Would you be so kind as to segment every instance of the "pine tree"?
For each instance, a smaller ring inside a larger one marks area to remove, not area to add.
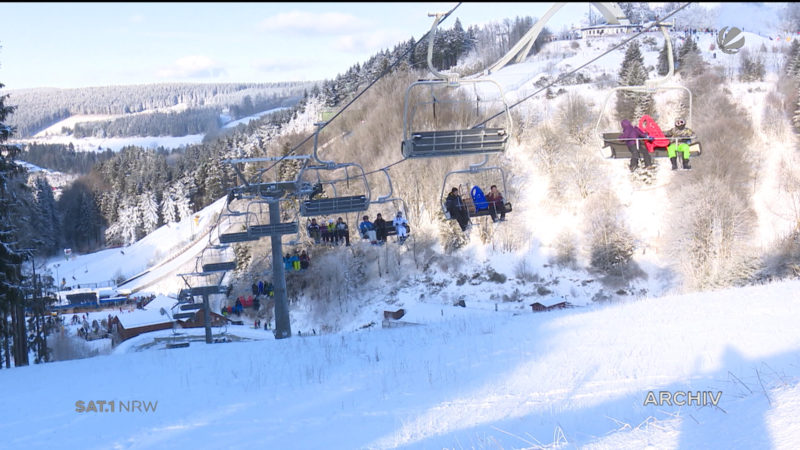
[[[669,72],[668,47],[666,39],[659,53],[658,59],[657,70],[657,74],[661,76],[665,75]],[[673,67],[677,59],[673,48]]]
[[[138,205],[141,216],[142,224],[142,231],[145,235],[149,234],[157,229],[160,223],[158,203],[157,202],[154,193],[149,191],[140,195]]]
[[[178,221],[178,216],[176,198],[175,189],[173,185],[162,195],[161,214],[165,224],[173,223]]]
[[[185,177],[183,181],[178,183],[176,193],[176,204],[179,216],[181,221],[192,217],[193,211],[191,198],[196,189],[192,177]]]
[[[6,105],[5,102],[9,95],[0,95],[0,324],[6,363],[6,368],[10,367],[12,354],[15,366],[28,365],[27,338],[24,309],[24,298],[21,285],[23,280],[21,267],[25,257],[21,250],[16,247],[18,230],[15,225],[19,217],[17,194],[17,186],[21,184],[19,180],[25,169],[14,162],[21,148],[3,143],[14,133],[14,129],[6,124],[6,120],[14,111],[16,107]],[[0,90],[5,86],[0,82]],[[9,315],[11,318],[10,325],[8,319]]]
[[[693,75],[699,74],[703,69],[703,60],[696,42],[689,36],[678,51],[678,57],[677,68],[682,76]]]
[[[131,203],[131,198],[126,198],[122,203],[119,214],[119,220],[113,224],[107,231],[107,239],[112,240],[119,244],[128,245],[136,242],[141,232],[141,215],[136,205]]]
[[[795,128],[800,130],[800,83],[798,86],[798,99],[797,108],[795,109],[794,114],[792,118],[792,122]]]
[[[644,86],[649,76],[644,66],[644,60],[637,42],[633,40],[626,51],[619,74],[619,82],[621,86]],[[617,95],[617,112],[618,120],[629,119],[627,120],[635,121],[644,114],[651,114],[653,100],[651,94],[626,91],[619,91]]]
[[[33,206],[35,219],[33,222],[38,238],[41,242],[39,249],[47,253],[55,252],[59,246],[58,230],[60,229],[60,222],[56,208],[56,204],[51,186],[44,176],[37,176],[32,179],[33,183],[34,204]]]

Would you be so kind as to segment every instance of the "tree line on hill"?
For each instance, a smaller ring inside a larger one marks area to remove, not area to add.
[[[9,99],[18,107],[8,124],[15,127],[15,137],[22,138],[29,137],[46,128],[73,115],[126,115],[184,105],[191,110],[216,110],[218,114],[226,112],[235,119],[269,109],[274,105],[285,106],[285,101],[293,102],[303,96],[305,91],[316,85],[316,82],[284,82],[280,83],[235,83],[213,84],[170,83],[146,85],[95,87],[69,89],[41,88],[14,90],[8,91]],[[123,118],[122,122],[109,127],[117,134],[130,127]],[[168,117],[173,121],[186,120],[199,113],[195,112]],[[139,123],[132,132],[141,132],[143,127]]]

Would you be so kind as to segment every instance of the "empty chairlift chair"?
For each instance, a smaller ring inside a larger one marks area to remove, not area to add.
[[[429,35],[428,58],[428,67],[435,79],[415,81],[407,88],[404,101],[402,153],[404,158],[418,158],[500,153],[506,150],[511,129],[511,118],[502,88],[496,81],[489,79],[459,79],[457,74],[437,72],[432,65],[433,42],[440,15],[437,14]],[[493,103],[501,103],[503,108],[502,115],[504,119],[492,121],[492,126],[472,126],[462,122],[457,124],[452,121],[448,124],[440,127],[436,125],[438,121],[436,108],[451,107],[455,117],[467,117],[463,113],[472,110],[474,103],[477,117],[480,113],[480,104],[493,95],[497,96]],[[459,92],[458,88],[465,85],[473,85],[475,99],[468,99],[465,92]],[[423,116],[429,105],[432,113],[431,119]],[[478,87],[489,86],[491,92],[479,91]]]
[[[366,211],[370,204],[370,190],[364,170],[358,163],[336,163],[332,161],[324,161],[320,160],[317,153],[319,138],[319,131],[325,123],[317,123],[317,129],[315,134],[313,158],[320,164],[312,166],[305,166],[298,177],[302,181],[306,175],[312,170],[316,173],[318,190],[314,191],[308,199],[302,201],[300,207],[300,215],[304,217],[331,216],[349,213]],[[336,184],[343,182],[349,184],[354,182],[363,187],[360,194],[341,196],[337,194]],[[336,179],[320,179],[320,172],[335,173],[340,170],[344,170],[344,178]],[[324,185],[330,185],[333,192],[333,197],[323,198],[313,198],[324,192]],[[352,177],[349,171],[350,167],[356,169],[356,174]]]

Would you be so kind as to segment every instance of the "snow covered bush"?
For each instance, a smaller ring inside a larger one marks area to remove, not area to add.
[[[763,81],[766,74],[763,58],[759,55],[753,55],[746,48],[739,52],[740,65],[739,72],[739,80],[743,82]]]
[[[630,262],[635,250],[635,238],[623,216],[624,211],[617,197],[612,191],[602,191],[590,197],[585,207],[587,213],[584,226],[590,243],[590,265],[596,269],[611,274],[620,274],[626,265]]]
[[[565,229],[557,235],[553,244],[555,253],[550,262],[560,267],[575,268],[577,264],[577,250],[576,237],[574,232],[568,229]]]
[[[571,92],[559,103],[556,114],[558,122],[562,124],[561,131],[567,137],[574,143],[580,145],[586,144],[592,135],[592,124],[594,116],[594,112],[585,98],[578,94]]]
[[[794,155],[790,161],[782,160],[779,169],[779,188],[786,200],[787,211],[796,225],[794,229],[785,234],[775,242],[765,258],[766,271],[779,277],[790,276],[800,276],[800,165],[800,157]]]
[[[701,195],[688,195],[688,192],[680,197],[680,206],[673,209],[669,223],[675,224],[675,233],[671,252],[687,287],[694,290],[712,289],[740,284],[751,277],[755,273],[757,265],[748,244],[756,218],[754,213],[748,204],[749,200],[733,190],[721,179],[714,177],[707,177],[692,186]]]

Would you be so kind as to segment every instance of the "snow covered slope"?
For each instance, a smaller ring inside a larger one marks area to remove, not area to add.
[[[527,448],[550,445],[595,448],[796,448],[800,440],[800,327],[800,281],[777,284],[546,313],[491,312],[441,305],[420,325],[389,329],[367,328],[355,333],[209,345],[194,342],[187,348],[126,353],[0,371],[0,396],[13,406],[0,410],[0,433],[7,448],[245,448]],[[661,393],[708,392],[720,400],[716,406],[645,404],[651,391],[658,397]]]

